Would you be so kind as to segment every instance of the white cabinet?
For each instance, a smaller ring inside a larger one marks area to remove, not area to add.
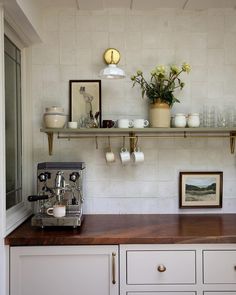
[[[164,245],[120,245],[120,294],[123,295],[236,295],[236,245],[232,244],[191,244],[179,245],[168,244]]]
[[[10,295],[85,295],[213,295],[236,295],[236,244],[188,244],[133,245],[107,246],[51,246],[17,247],[10,247]]]
[[[10,254],[10,295],[65,295],[118,295],[119,286],[118,267],[118,246],[38,246],[36,247],[11,247]]]

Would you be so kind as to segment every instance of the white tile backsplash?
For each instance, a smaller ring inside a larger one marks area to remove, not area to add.
[[[203,11],[195,11],[195,12],[191,17],[190,28],[191,32],[198,33],[206,33],[207,31],[207,11],[201,10]]]
[[[77,13],[76,18],[76,30],[78,31],[87,32],[88,34],[91,33],[92,25],[92,16],[90,14],[86,15],[87,14],[83,15],[81,13]]]
[[[207,27],[208,31],[215,31],[215,33],[219,32],[224,31],[225,25],[224,27],[225,22],[224,9],[216,11],[212,10],[209,10],[209,12],[207,22]]]
[[[222,82],[216,82],[212,81],[211,83],[209,80],[207,87],[208,85],[208,95],[209,99],[221,99],[223,97],[224,89],[224,83]]]
[[[125,35],[125,43],[126,49],[131,50],[136,50],[137,48],[141,48],[142,44],[142,36],[141,32],[126,32]]]
[[[227,15],[227,17],[225,19],[225,30],[228,32],[232,32],[236,33],[236,25],[235,20],[236,14],[234,10],[233,14]]]
[[[59,12],[59,30],[62,31],[69,33],[73,31],[75,31],[76,27],[76,14],[75,10],[71,9],[64,9]]]
[[[109,32],[125,32],[125,19],[126,19],[125,15],[110,15],[109,18]],[[106,19],[106,17],[103,18]]]
[[[44,23],[44,29],[48,31],[53,32],[58,31],[59,27],[59,17],[58,10],[53,8],[48,8],[45,12],[43,16],[43,21],[44,19],[43,25]]]
[[[192,47],[190,53],[190,61],[189,61],[193,68],[195,67],[193,66],[203,66],[207,64],[207,49],[202,48],[200,49]]]
[[[112,139],[112,147],[116,157],[116,163],[107,164],[104,156],[107,145],[107,138],[98,139],[98,150],[93,139],[82,139],[64,140],[54,139],[54,156],[48,156],[47,137],[39,131],[45,107],[52,105],[62,105],[69,115],[69,79],[99,79],[98,72],[105,66],[102,55],[107,47],[116,47],[121,53],[121,60],[119,64],[127,73],[126,79],[118,81],[110,81],[102,80],[102,117],[107,119],[130,118],[148,118],[148,101],[141,98],[141,92],[139,87],[132,88],[130,76],[140,69],[149,77],[151,71],[157,64],[180,64],[185,61],[191,63],[192,71],[189,76],[183,75],[182,80],[187,84],[182,92],[178,93],[181,103],[174,106],[171,113],[200,112],[203,104],[215,105],[218,109],[235,104],[236,96],[236,12],[230,9],[225,10],[217,9],[198,11],[187,11],[171,9],[162,9],[154,11],[132,11],[124,9],[117,9],[98,11],[73,11],[69,9],[50,9],[44,12],[44,42],[32,47],[32,66],[34,150],[35,167],[38,162],[49,161],[84,161],[86,165],[86,191],[84,208],[86,213],[177,213],[236,212],[236,164],[235,155],[230,154],[229,139],[148,139],[140,138],[138,143],[145,155],[145,162],[139,165],[130,164],[122,167],[119,157],[119,151],[122,145],[122,138]],[[224,196],[223,209],[178,209],[178,179],[180,171],[224,171]],[[125,144],[129,149],[129,140]]]
[[[125,25],[126,27],[126,31],[131,32],[140,32],[142,28],[142,18],[140,16],[134,15],[128,15],[127,17],[126,15],[126,20],[124,21],[126,21]]]
[[[203,49],[207,48],[207,33],[192,33],[190,38],[191,38],[190,42],[188,43],[190,43],[190,47],[194,49]]]

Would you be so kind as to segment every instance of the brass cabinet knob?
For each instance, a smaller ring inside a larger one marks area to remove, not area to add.
[[[161,265],[158,266],[157,269],[159,272],[165,272],[166,271],[166,267],[165,266],[161,264]]]

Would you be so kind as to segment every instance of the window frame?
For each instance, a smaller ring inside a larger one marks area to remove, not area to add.
[[[20,49],[21,53],[21,98],[22,120],[22,147],[21,145],[22,153],[22,198],[21,202],[10,208],[6,211],[6,219],[5,236],[13,230],[32,214],[31,206],[27,200],[28,195],[32,194],[33,174],[32,137],[32,122],[31,118],[32,110],[32,105],[30,97],[31,73],[30,61],[31,59],[31,49],[26,47],[24,43],[7,22],[5,20],[4,25],[4,34]],[[6,190],[5,192],[5,198],[6,196]]]
[[[22,87],[21,78],[21,50],[10,40],[6,34],[4,34],[4,42],[6,41],[12,49],[14,46],[15,57],[12,56],[12,53],[7,50],[7,48],[4,48],[5,66],[5,75],[6,73],[6,57],[11,63],[13,62],[15,69],[15,84],[15,92],[16,96],[13,101],[8,104],[7,103],[9,96],[6,97],[6,79],[5,82],[5,119],[9,119],[11,123],[14,116],[16,118],[16,122],[14,122],[14,128],[15,132],[11,135],[5,128],[5,141],[7,138],[7,136],[10,136],[9,140],[11,141],[13,140],[12,135],[14,136],[14,151],[15,157],[12,161],[14,162],[14,170],[11,169],[9,172],[14,174],[14,184],[10,181],[11,188],[8,187],[6,182],[6,210],[8,210],[16,205],[22,201],[22,118],[21,85]],[[6,146],[6,153],[5,151],[6,159],[5,163],[6,167],[6,171],[7,173],[7,167],[11,163],[7,162],[12,160],[7,157],[8,148],[12,148],[10,146]],[[7,118],[6,106],[10,107],[10,113],[12,110],[12,103],[15,104],[13,116],[9,114],[9,109],[7,114],[11,116],[11,118]],[[7,206],[8,202],[8,197],[10,197],[10,205],[12,201],[13,203],[12,197],[14,197],[14,204],[9,207]],[[20,61],[17,56],[20,51]],[[6,172],[6,180],[8,180],[8,175]],[[14,185],[14,187],[11,186]]]

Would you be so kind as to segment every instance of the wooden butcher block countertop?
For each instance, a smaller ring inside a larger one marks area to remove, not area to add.
[[[28,220],[21,225],[5,238],[5,244],[12,246],[54,245],[104,245],[133,244],[187,244],[210,243],[236,243],[236,214],[142,214],[126,215],[85,215],[81,228],[75,229],[66,227],[58,228],[33,228]]]

